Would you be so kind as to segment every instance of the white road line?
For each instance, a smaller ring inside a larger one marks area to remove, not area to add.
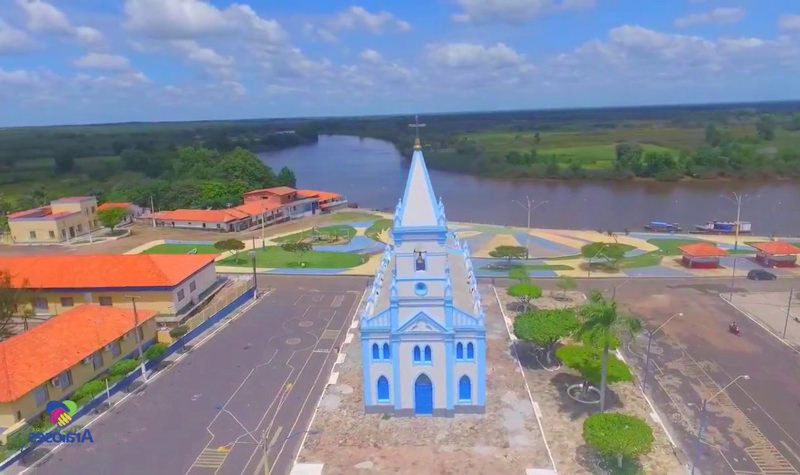
[[[556,475],[558,473],[554,459],[545,434],[541,418],[541,411],[537,411],[538,404],[534,399],[526,378],[524,372],[524,370],[518,357],[513,357],[516,361],[526,389],[530,401],[535,413],[538,426],[543,439],[544,444],[553,467],[553,471]],[[494,285],[492,287],[505,324],[505,327],[510,341],[514,342],[515,338],[511,332],[503,306],[496,288]],[[514,346],[514,351],[516,354],[516,346]]]

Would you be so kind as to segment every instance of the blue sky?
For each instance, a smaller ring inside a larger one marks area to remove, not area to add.
[[[795,0],[407,0],[349,2],[309,0],[230,1],[175,0],[0,0],[0,126],[105,122],[413,113],[456,111],[798,99],[797,79],[800,75],[800,4]]]

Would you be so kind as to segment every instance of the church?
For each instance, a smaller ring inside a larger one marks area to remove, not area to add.
[[[392,233],[393,245],[387,245],[374,280],[360,324],[365,412],[403,416],[452,416],[458,413],[484,413],[486,386],[484,313],[467,245],[448,229],[442,200],[436,200],[424,159],[420,142],[417,137],[404,193],[396,208]]]

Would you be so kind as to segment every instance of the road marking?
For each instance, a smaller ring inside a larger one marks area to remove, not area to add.
[[[718,294],[720,298],[749,319],[758,325],[783,344],[789,348],[795,353],[800,354],[800,351],[771,330],[756,318],[745,311],[731,301],[727,300],[722,294]]]
[[[338,382],[339,372],[332,372],[329,379],[328,384],[329,385],[334,385]]]
[[[283,426],[278,426],[278,427],[270,441],[267,447],[267,450],[276,443],[283,429]]]
[[[341,333],[341,330],[333,330],[325,329],[319,339],[321,340],[326,339],[334,339],[338,338]]]
[[[333,307],[340,307],[342,304],[345,297],[344,295],[339,295],[335,296],[330,306]]]
[[[190,468],[205,468],[214,469],[215,473],[222,466],[228,455],[229,451],[221,451],[217,449],[213,449],[205,448],[198,456]]]
[[[780,443],[784,448],[788,450],[797,461],[800,461],[800,457],[785,441],[781,440]]]

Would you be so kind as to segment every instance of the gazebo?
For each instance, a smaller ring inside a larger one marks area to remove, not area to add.
[[[797,255],[800,254],[800,248],[783,241],[769,241],[750,244],[750,246],[757,249],[756,260],[761,264],[768,267],[795,267]]]
[[[707,242],[699,242],[697,243],[687,244],[679,247],[682,253],[682,264],[687,267],[692,268],[718,268],[720,257],[724,257],[729,255],[727,251],[719,248],[715,245]]]

